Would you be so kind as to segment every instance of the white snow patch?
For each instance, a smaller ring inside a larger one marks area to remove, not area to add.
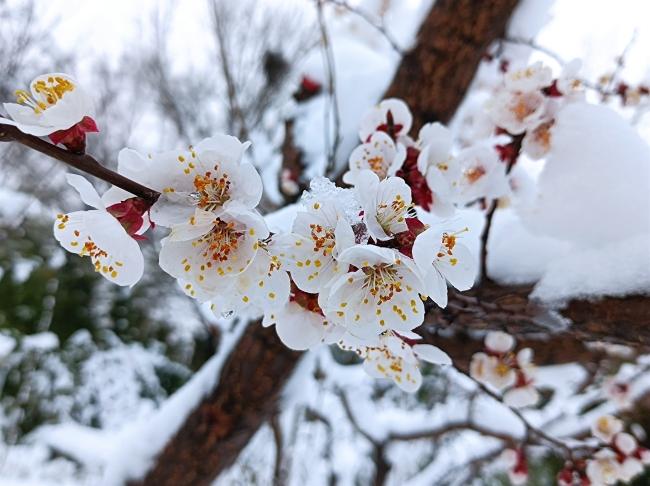
[[[575,243],[583,247],[597,247],[606,242],[621,241],[633,236],[650,233],[650,147],[622,117],[612,110],[603,106],[576,103],[569,105],[558,114],[556,124],[553,130],[553,145],[538,182],[539,195],[531,206],[522,208],[522,221],[535,232]]]
[[[43,332],[23,337],[21,344],[22,348],[26,350],[38,350],[43,352],[55,349],[59,346],[59,340],[56,334],[49,332]]]
[[[123,485],[127,479],[142,477],[151,465],[156,455],[164,446],[203,397],[213,389],[219,378],[221,369],[230,352],[239,339],[246,326],[241,324],[231,333],[225,334],[218,353],[214,356],[193,376],[191,380],[172,396],[157,410],[147,417],[124,428],[115,439],[117,445],[104,474],[103,482],[105,486]]]
[[[16,345],[15,339],[5,334],[0,333],[0,361],[7,356],[12,352]]]
[[[586,298],[604,295],[613,296],[623,296],[638,293],[650,293],[650,235],[641,235],[618,242],[614,242],[597,249],[577,249],[551,263],[531,295],[536,298],[546,302],[556,302],[579,298]]]

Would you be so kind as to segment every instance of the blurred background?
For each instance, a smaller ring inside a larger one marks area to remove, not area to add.
[[[51,234],[54,214],[82,207],[65,183],[66,166],[12,144],[1,144],[0,155],[0,485],[94,485],[103,482],[114,448],[132,426],[145,420],[194,375],[243,322],[226,316],[216,317],[180,292],[173,279],[157,268],[155,258],[158,233],[142,246],[149,261],[144,279],[133,288],[119,288],[96,276],[89,263],[61,249]],[[326,100],[297,104],[294,96],[307,78],[324,84],[326,70],[315,2],[308,0],[250,0],[166,1],[0,0],[0,100],[13,101],[13,92],[43,72],[71,72],[95,98],[100,135],[90,137],[88,152],[115,168],[118,150],[127,146],[146,153],[188,145],[221,131],[254,141],[249,155],[266,182],[262,209],[270,214],[297,197],[300,188],[288,187],[281,174],[287,119],[295,119],[295,139],[305,156],[307,176],[323,173],[329,149],[322,121]],[[379,438],[386,424],[415,420],[434,425],[461,408],[482,406],[465,383],[428,369],[420,393],[408,397],[392,386],[369,379],[345,356],[327,350],[301,363],[302,385],[288,388],[280,419],[289,433],[285,443],[289,484],[370,484],[376,462],[372,445],[350,420],[339,389],[355,389],[355,406],[363,428],[374,430]],[[565,61],[582,57],[584,77],[595,81],[613,73],[634,84],[650,80],[650,5],[647,1],[524,0],[510,22],[509,37],[532,41],[543,50],[515,42],[502,46],[508,59],[522,63],[540,58],[559,69],[555,55]],[[359,0],[346,3],[368,14],[375,24],[347,8],[328,4],[325,12],[336,69],[341,141],[335,151],[336,164],[343,165],[356,141],[356,126],[364,111],[381,97],[401,56],[391,41],[405,50],[412,44],[419,25],[433,3],[429,0]],[[389,484],[508,484],[506,476],[489,466],[497,454],[491,441],[466,432],[442,438],[402,441],[386,447],[392,470]],[[275,441],[271,426],[259,430],[238,461],[215,484],[273,484]],[[494,65],[485,61],[460,114],[470,116],[495,76]],[[560,464],[557,457],[540,455],[532,465],[531,484],[551,484]],[[549,390],[582,382],[581,366],[566,365],[545,377]],[[646,106],[616,107],[650,141],[650,121]],[[559,404],[538,412],[550,421],[563,419]],[[323,379],[318,373],[331,359],[340,369]],[[576,410],[596,401],[563,402]],[[501,415],[485,405],[498,423]],[[376,27],[383,25],[391,40]],[[635,484],[650,484],[648,476]],[[625,52],[625,65],[617,61]]]

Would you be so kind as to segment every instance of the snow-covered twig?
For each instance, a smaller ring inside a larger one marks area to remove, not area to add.
[[[401,55],[405,55],[405,51],[400,46],[390,32],[386,28],[383,21],[377,22],[373,19],[372,15],[365,11],[351,5],[347,2],[343,0],[325,0],[331,4],[340,7],[359,17],[376,30],[382,35],[396,52]]]

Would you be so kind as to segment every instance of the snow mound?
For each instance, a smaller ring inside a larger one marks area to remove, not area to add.
[[[533,231],[588,247],[596,247],[609,242],[624,240],[633,236],[650,233],[650,147],[620,115],[604,106],[575,103],[568,106],[559,113],[553,132],[553,146],[538,182],[539,193],[535,201],[526,209],[522,219]]]
[[[622,296],[640,293],[650,293],[650,235],[642,235],[626,239],[621,242],[612,242],[598,249],[586,249],[577,248],[566,255],[552,261],[531,295],[534,298],[547,302],[562,302],[577,298],[587,298],[605,295],[612,296]]]

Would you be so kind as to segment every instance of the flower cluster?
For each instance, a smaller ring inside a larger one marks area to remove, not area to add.
[[[454,151],[450,130],[437,123],[423,126],[416,141],[409,136],[413,117],[401,100],[389,98],[368,112],[359,129],[360,145],[352,152],[344,179],[352,188],[340,189],[325,179],[314,179],[289,232],[272,234],[256,208],[262,195],[262,181],[255,167],[245,160],[246,144],[228,135],[215,135],[185,149],[145,155],[123,148],[118,157],[118,173],[161,194],[154,204],[113,186],[101,198],[89,182],[77,175],[68,179],[92,210],[58,215],[54,235],[68,251],[90,257],[96,271],[119,285],[134,285],[143,274],[143,258],[138,244],[148,229],[157,226],[169,229],[159,251],[159,266],[178,281],[186,295],[211,304],[215,313],[247,312],[264,315],[263,325],[274,325],[281,340],[290,348],[303,350],[327,342],[358,353],[370,375],[388,378],[407,391],[417,390],[421,382],[420,361],[449,365],[450,358],[431,344],[418,344],[420,336],[414,331],[423,323],[427,299],[446,307],[448,284],[463,292],[473,285],[478,263],[462,240],[468,228],[455,228],[445,219],[430,226],[421,220],[419,211],[430,211],[438,216],[451,217],[458,206],[504,196],[509,189],[505,166],[492,146],[476,146]],[[32,84],[32,93],[18,92],[19,105],[5,105],[13,120],[7,120],[24,132],[57,140],[72,150],[82,150],[86,132],[92,129],[91,106],[83,90],[67,75],[52,74],[39,77]],[[493,348],[485,363],[488,370],[493,360],[503,369],[508,401],[519,404],[532,403],[537,396],[530,378],[530,353],[523,349],[515,358],[508,349]]]
[[[505,403],[510,406],[519,408],[534,405],[539,401],[539,394],[534,385],[535,368],[532,362],[533,353],[531,348],[523,348],[514,354],[515,340],[511,335],[500,331],[494,331],[487,334],[485,340],[485,352],[474,353],[470,366],[470,376],[480,382],[491,386],[504,393],[503,398]]]
[[[624,425],[620,419],[610,415],[605,415],[598,418],[591,428],[592,435],[600,442],[588,459],[567,464],[560,472],[558,476],[558,486],[572,486],[576,484],[587,486],[602,486],[613,485],[619,482],[628,482],[643,472],[645,466],[650,465],[650,451],[640,446],[633,435],[623,431]]]
[[[359,186],[357,179],[360,172],[371,170],[381,180],[397,175],[411,188],[413,202],[425,210],[444,218],[452,216],[456,208],[480,200],[497,198],[510,193],[504,164],[499,161],[498,151],[487,145],[478,145],[467,147],[457,152],[453,150],[453,139],[451,131],[440,123],[428,123],[420,129],[416,142],[407,135],[412,123],[412,117],[405,104],[398,99],[389,99],[382,102],[364,118],[359,135],[363,143],[352,152],[349,161],[349,171],[344,174],[344,182]]]
[[[497,132],[509,135],[513,141],[498,147],[502,160],[515,160],[521,150],[533,159],[539,159],[545,156],[551,148],[552,130],[556,113],[567,103],[582,100],[581,84],[576,75],[580,67],[579,60],[568,64],[559,77],[554,79],[550,68],[538,62],[523,69],[507,71],[497,94],[487,105],[488,114],[497,127]]]

